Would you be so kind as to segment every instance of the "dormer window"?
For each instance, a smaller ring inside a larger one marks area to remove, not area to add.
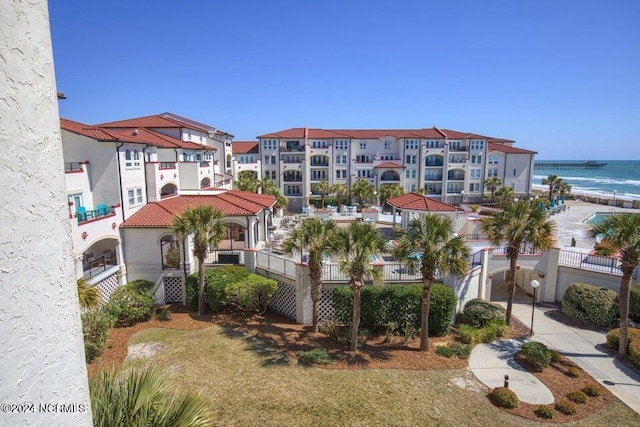
[[[384,149],[387,150],[391,149],[391,141],[387,140],[388,141],[384,141]]]

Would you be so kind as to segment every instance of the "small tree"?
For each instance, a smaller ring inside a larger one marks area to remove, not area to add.
[[[547,250],[554,245],[555,223],[547,219],[546,213],[541,211],[528,201],[515,202],[511,201],[503,205],[503,210],[490,217],[481,219],[481,228],[487,233],[492,244],[498,246],[506,242],[506,255],[509,261],[508,298],[506,317],[507,325],[510,325],[513,302],[515,291],[515,280],[518,258],[524,244],[527,243],[538,249]]]
[[[308,261],[311,286],[311,297],[313,305],[312,312],[312,321],[314,332],[318,332],[318,306],[321,296],[322,287],[323,253],[330,252],[331,244],[331,240],[335,231],[335,223],[332,221],[324,221],[317,218],[307,218],[302,221],[299,227],[295,229],[287,240],[283,243],[283,250],[286,254],[291,255],[295,252],[299,252],[302,254],[306,249],[309,253]]]
[[[609,244],[618,249],[620,253],[622,275],[619,292],[620,326],[619,355],[626,355],[628,346],[628,324],[631,283],[633,272],[640,262],[640,214],[616,214],[607,216],[602,220],[590,225],[587,231],[588,236],[594,240],[599,236],[603,236]]]
[[[234,188],[239,191],[246,191],[250,192],[257,193],[260,186],[261,182],[253,171],[241,171],[238,175],[238,180],[234,182]]]
[[[330,192],[335,194],[338,200],[338,203],[340,203],[348,193],[348,187],[344,184],[334,184],[331,188]]]
[[[400,196],[404,194],[405,192],[401,186],[397,184],[385,183],[379,186],[378,190],[380,198],[380,205],[385,206],[387,200],[391,198]]]
[[[204,261],[209,248],[218,246],[221,241],[226,235],[227,230],[222,213],[208,205],[194,206],[188,206],[181,215],[174,217],[170,228],[185,241],[189,235],[193,235],[193,254],[198,260],[199,267],[198,282],[198,315],[204,315],[205,311],[205,306],[204,289],[205,285],[204,274],[205,270]]]
[[[77,280],[77,289],[80,307],[85,310],[95,308],[100,304],[100,293],[97,287],[93,286],[89,286],[87,283],[87,279],[83,277]]]
[[[542,185],[547,185],[549,188],[549,200],[552,200],[555,193],[559,192],[565,182],[555,174],[550,174],[547,178],[543,178],[541,182]]]
[[[398,229],[398,244],[394,251],[395,257],[406,263],[411,271],[420,270],[423,284],[421,315],[421,328],[420,351],[428,351],[429,307],[431,288],[432,283],[436,278],[436,274],[445,275],[450,272],[456,275],[460,275],[467,271],[471,253],[463,238],[454,234],[454,226],[451,217],[428,214],[421,218],[414,218],[410,221],[406,230]]]
[[[358,204],[361,210],[363,209],[365,200],[370,200],[374,198],[374,189],[373,185],[369,183],[366,179],[359,178],[352,186],[352,193],[357,200],[358,200]]]
[[[341,228],[337,230],[331,245],[340,258],[339,265],[342,272],[349,276],[349,285],[354,295],[352,324],[351,351],[357,351],[358,332],[360,317],[361,290],[364,286],[365,277],[370,276],[376,279],[381,274],[380,270],[372,269],[371,258],[379,255],[386,249],[386,242],[373,224],[352,221],[346,228]]]
[[[492,176],[485,180],[484,185],[486,190],[487,188],[491,193],[491,197],[492,201],[495,201],[495,191],[501,186],[502,182],[499,177],[495,176]]]
[[[314,188],[316,192],[318,192],[321,196],[321,207],[324,208],[325,195],[329,193],[331,188],[328,181],[324,180],[323,180],[316,184]]]
[[[501,186],[496,192],[495,195],[501,205],[505,205],[513,201],[515,197],[515,193],[513,189],[510,187],[505,186]]]

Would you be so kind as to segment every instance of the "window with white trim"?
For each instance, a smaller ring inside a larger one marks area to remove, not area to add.
[[[419,145],[419,141],[417,140],[406,140],[405,143],[405,149],[418,149]]]
[[[496,154],[492,154],[488,156],[488,163],[491,164],[495,164],[499,163],[500,155]]]
[[[336,170],[336,179],[346,179],[347,176],[346,171],[347,170]]]
[[[334,143],[336,151],[337,150],[344,150],[348,149],[348,141],[346,140],[336,140]]]
[[[125,151],[125,166],[128,167],[132,167],[133,163],[132,162],[132,154],[131,150],[127,148]]]
[[[143,187],[135,187],[127,189],[128,205],[130,208],[140,206],[144,204]]]
[[[266,149],[276,149],[276,140],[263,140],[263,148]]]
[[[406,155],[405,163],[408,164],[416,164],[417,160],[416,159],[416,155]]]
[[[136,149],[134,149],[133,154],[133,167],[140,167],[140,152]]]
[[[386,140],[388,141],[384,141],[384,149],[387,150],[391,149],[391,141]]]
[[[367,148],[367,144],[366,141],[361,141],[359,144],[360,149],[363,150]]]

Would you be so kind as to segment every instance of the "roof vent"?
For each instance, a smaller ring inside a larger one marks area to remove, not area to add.
[[[133,130],[133,135],[138,135],[139,132],[137,128]]]

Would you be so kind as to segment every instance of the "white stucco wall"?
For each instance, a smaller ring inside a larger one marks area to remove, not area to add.
[[[145,178],[145,167],[143,151],[144,146],[136,144],[125,144],[117,150],[119,158],[122,190],[122,207],[124,214],[124,218],[127,219],[147,203],[147,194]],[[132,151],[138,150],[140,157],[136,164],[133,160],[127,162],[125,158],[127,148]],[[135,200],[133,205],[129,203],[128,190],[134,190],[134,196]],[[140,203],[137,197],[137,189],[142,189],[142,200]],[[117,188],[118,182],[117,177],[110,185]],[[131,162],[131,166],[126,165]]]
[[[92,426],[84,350],[71,247],[70,230],[63,169],[63,160],[47,5],[45,0],[25,2],[11,0],[0,2],[0,55],[2,66],[0,77],[0,143],[5,151],[0,160],[0,176],[3,183],[0,237],[0,283],[2,295],[0,303],[0,402],[12,404],[33,403],[33,410],[0,412],[0,425],[14,426],[31,425],[63,425]],[[68,412],[60,409],[61,404],[76,404]],[[39,405],[53,404],[48,412]]]

